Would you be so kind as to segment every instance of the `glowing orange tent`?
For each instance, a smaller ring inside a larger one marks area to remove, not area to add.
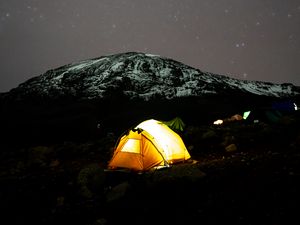
[[[155,167],[168,166],[171,164],[188,160],[190,156],[180,136],[163,123],[156,120],[148,120],[139,124],[135,129],[131,130],[125,135],[122,136],[117,144],[112,158],[108,166],[109,169],[125,168],[140,171],[145,171]]]

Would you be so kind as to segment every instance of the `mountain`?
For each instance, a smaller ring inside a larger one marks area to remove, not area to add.
[[[7,144],[16,143],[41,144],[48,142],[96,138],[111,133],[120,134],[132,126],[146,119],[153,118],[166,121],[178,116],[187,124],[210,124],[217,119],[224,118],[255,108],[272,104],[275,99],[291,99],[297,102],[299,98],[300,88],[289,84],[276,84],[254,81],[245,81],[201,71],[173,60],[149,54],[129,52],[92,59],[66,65],[56,69],[50,70],[21,84],[7,93],[0,95],[0,135]]]
[[[131,52],[119,54],[111,55],[69,64],[58,68],[50,70],[21,84],[16,88],[7,93],[12,99],[24,99],[33,97],[54,98],[70,97],[77,99],[97,99],[117,94],[125,95],[131,99],[136,98],[147,100],[158,97],[168,99],[172,99],[177,97],[202,96],[235,93],[235,94],[246,93],[257,95],[277,97],[288,97],[300,94],[300,88],[290,84],[277,84],[255,81],[249,81],[234,79],[227,76],[219,75],[201,71],[174,60],[150,54]]]

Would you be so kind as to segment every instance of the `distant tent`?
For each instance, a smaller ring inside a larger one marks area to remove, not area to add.
[[[272,108],[273,110],[277,110],[282,111],[289,112],[297,110],[297,105],[292,101],[282,101],[280,102],[276,102],[272,103]]]
[[[243,113],[243,119],[245,119],[246,120],[251,112],[252,111],[247,111]]]
[[[156,120],[146,120],[133,129],[121,137],[114,151],[113,156],[107,168],[112,169],[124,168],[139,171],[145,171],[154,167],[167,166],[178,162],[182,162],[189,159],[190,155],[187,150],[180,136],[170,129],[168,126],[161,122]]]
[[[165,124],[173,130],[176,131],[181,131],[181,133],[184,129],[185,125],[181,118],[177,117],[175,117],[175,118],[169,121],[164,121],[163,123]]]
[[[243,120],[243,117],[241,115],[237,114],[236,114],[232,116],[231,117],[230,119],[231,121],[235,121],[238,120],[236,121]]]
[[[256,110],[252,110],[250,114],[248,115],[246,120],[252,122],[256,123],[257,122],[261,121],[262,122],[275,123],[279,122],[283,115],[278,110],[266,109],[254,109]]]

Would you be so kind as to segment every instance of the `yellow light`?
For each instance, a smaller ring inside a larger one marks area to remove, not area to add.
[[[217,120],[212,124],[217,125],[223,124],[223,120],[219,120],[221,119]]]
[[[190,155],[189,155],[183,142],[179,135],[173,131],[166,125],[161,122],[152,119],[143,122],[139,124],[136,128],[140,128],[148,132],[154,139],[159,145],[162,149],[166,159],[169,162],[178,159],[190,158]]]
[[[125,144],[121,151],[124,152],[140,153],[140,141],[135,139],[129,139]]]

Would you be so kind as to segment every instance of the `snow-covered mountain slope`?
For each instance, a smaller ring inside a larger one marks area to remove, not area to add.
[[[21,99],[27,96],[46,96],[52,98],[57,98],[61,96],[70,96],[82,99],[92,99],[104,97],[108,95],[112,95],[116,92],[124,94],[132,98],[138,97],[147,100],[159,96],[169,99],[176,97],[189,96],[203,96],[209,94],[218,94],[235,92],[240,93],[250,93],[258,95],[281,97],[286,97],[300,94],[299,88],[291,84],[276,84],[264,82],[239,80],[230,78],[226,76],[213,74],[208,72],[204,72],[173,60],[155,55],[141,53],[129,52],[128,53],[116,54],[69,64],[56,69],[50,70],[39,76],[31,79],[21,84],[16,88],[11,90],[9,94],[14,96],[14,98]]]

